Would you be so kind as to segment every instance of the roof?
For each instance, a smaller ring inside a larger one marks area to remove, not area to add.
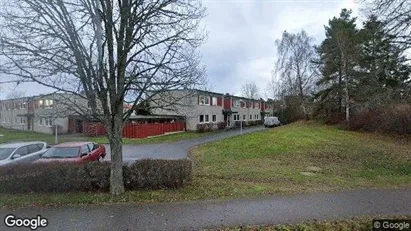
[[[158,115],[152,114],[154,115],[132,115],[128,118],[131,120],[137,120],[142,119],[140,120],[151,119],[183,119],[184,117],[185,116],[175,115]]]
[[[92,142],[65,142],[67,143],[63,143],[53,146],[54,147],[78,147],[89,144],[90,143]]]
[[[0,145],[0,148],[17,148],[22,146],[34,144],[40,143],[44,143],[46,142],[38,141],[34,141],[30,142],[24,142],[8,143]]]

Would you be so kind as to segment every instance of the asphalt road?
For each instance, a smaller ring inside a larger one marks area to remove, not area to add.
[[[311,194],[305,194],[285,196],[274,196],[256,199],[221,201],[205,201],[161,204],[121,204],[101,206],[95,205],[71,206],[48,208],[28,208],[12,210],[0,210],[1,223],[0,230],[5,230],[4,217],[9,214],[13,214],[19,217],[34,217],[38,215],[48,219],[49,225],[44,230],[184,230],[199,230],[207,228],[217,228],[223,226],[252,225],[265,224],[285,224],[298,223],[315,219],[319,220],[344,219],[364,215],[411,215],[411,189],[401,189],[399,190],[361,190]]]
[[[143,145],[123,145],[123,158],[124,162],[132,162],[139,159],[151,158],[154,159],[182,159],[187,157],[189,149],[193,146],[210,142],[218,140],[229,137],[241,135],[241,131],[237,129],[236,130],[232,130],[198,138],[168,143],[151,144]],[[264,130],[265,128],[262,126],[257,126],[255,127],[248,127],[243,130],[243,134]],[[110,146],[106,144],[107,154],[105,160],[110,160]]]

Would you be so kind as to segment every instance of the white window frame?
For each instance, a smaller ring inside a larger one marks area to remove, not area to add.
[[[199,123],[204,123],[205,118],[204,115],[199,115]],[[203,119],[203,121],[201,121],[201,116]]]
[[[200,95],[199,98],[199,105],[208,105],[209,107],[210,103],[210,96]]]
[[[238,108],[241,107],[241,103],[240,100],[234,100],[234,107]]]
[[[43,118],[40,118],[39,121],[39,125],[43,126]]]
[[[217,120],[217,115],[212,115],[212,122],[216,122]]]
[[[212,106],[217,106],[217,97],[212,97],[211,104],[212,102]]]

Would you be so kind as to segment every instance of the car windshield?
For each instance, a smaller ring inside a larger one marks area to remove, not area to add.
[[[53,147],[55,148],[51,148],[41,157],[44,158],[77,158],[79,153],[79,148],[77,147]]]
[[[8,158],[15,149],[13,148],[0,148],[0,160],[4,160],[4,159]]]

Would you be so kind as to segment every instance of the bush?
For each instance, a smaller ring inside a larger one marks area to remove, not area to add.
[[[374,109],[365,109],[356,114],[351,117],[350,121],[347,125],[349,130],[379,131],[377,132],[394,132],[400,134],[411,134],[411,105],[389,105],[391,106],[382,107]]]
[[[213,128],[214,124],[212,123],[206,123],[205,126],[205,131],[208,132],[213,130]]]
[[[226,122],[222,121],[220,122],[219,123],[218,121],[217,126],[219,130],[225,129],[227,125]]]
[[[0,168],[0,193],[20,193],[43,192],[47,193],[64,192],[108,192],[110,185],[110,162],[102,163],[96,162],[85,164],[61,163],[46,163],[27,165],[19,165]],[[190,160],[186,159],[182,160],[156,160],[149,159],[138,161],[130,165],[125,165],[123,171],[126,190],[145,189],[172,188],[181,187],[191,181],[192,164]]]
[[[190,182],[191,182],[192,172],[192,163],[189,159],[179,160],[162,160],[147,159],[138,161],[129,166],[124,169],[125,185],[126,189],[130,190],[137,189],[150,189],[173,188],[179,188]]]
[[[196,129],[196,131],[200,133],[212,131],[213,129],[214,124],[212,123],[203,123],[201,124],[197,124]]]
[[[196,131],[200,133],[206,132],[205,131],[206,129],[205,124],[197,124],[196,127]]]

